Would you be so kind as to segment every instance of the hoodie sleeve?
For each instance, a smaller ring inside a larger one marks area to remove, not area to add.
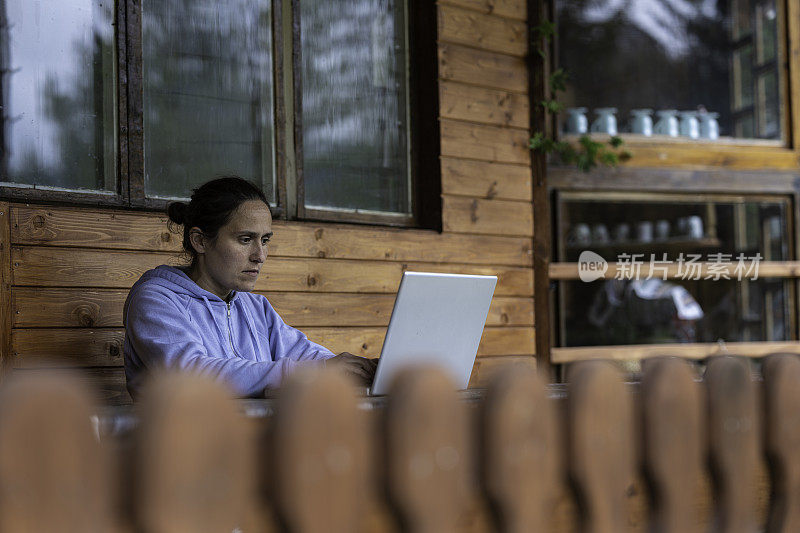
[[[272,361],[251,361],[220,354],[208,353],[202,338],[190,322],[187,311],[174,299],[158,291],[143,289],[133,295],[127,309],[125,324],[127,340],[143,365],[149,371],[156,367],[198,372],[228,384],[237,396],[262,396],[265,389],[277,387],[285,376],[301,363],[289,357]]]
[[[334,357],[333,353],[324,347],[311,341],[300,331],[286,324],[273,308],[267,299],[263,298],[267,322],[271,325],[269,340],[271,353],[276,361],[287,359],[295,361],[316,361],[328,359]]]

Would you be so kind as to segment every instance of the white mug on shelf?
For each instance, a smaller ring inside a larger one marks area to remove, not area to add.
[[[699,122],[697,116],[697,112],[693,111],[684,111],[680,113],[681,117],[680,126],[680,135],[693,139],[696,139],[700,137]]]
[[[700,137],[704,139],[716,140],[719,136],[719,125],[717,119],[719,114],[715,112],[705,112],[699,114],[700,128]]]
[[[638,134],[646,136],[651,136],[653,133],[653,123],[651,115],[653,111],[650,109],[635,109],[631,111],[632,116],[631,129],[632,133]]]
[[[656,112],[659,118],[654,127],[654,134],[665,135],[672,137],[676,137],[679,136],[679,124],[676,115],[678,110],[661,110]]]
[[[585,114],[587,110],[585,107],[567,108],[567,114],[566,133],[573,134],[585,134],[588,130],[588,120]]]
[[[599,108],[594,111],[598,116],[592,124],[589,130],[593,133],[604,133],[612,136],[617,134],[617,122],[614,114],[618,110],[615,108]]]

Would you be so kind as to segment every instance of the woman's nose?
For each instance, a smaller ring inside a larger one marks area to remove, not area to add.
[[[258,245],[251,256],[251,260],[258,263],[262,263],[265,261],[267,254],[267,247],[265,246]]]

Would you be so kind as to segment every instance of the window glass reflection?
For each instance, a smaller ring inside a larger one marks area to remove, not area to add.
[[[115,72],[114,59],[113,2],[98,0],[11,0],[0,4],[0,69],[2,73],[1,101],[3,121],[0,163],[4,182],[75,189],[115,190]]]
[[[781,139],[779,84],[781,75],[779,46],[782,23],[781,11],[774,0],[643,0],[631,2],[620,0],[557,0],[559,63],[571,77],[562,99],[568,109],[585,108],[590,125],[599,109],[614,108],[620,132],[647,136],[635,126],[632,110],[649,112],[654,122],[659,120],[659,111],[696,112],[700,120],[712,118],[718,122],[720,139],[733,138]],[[584,133],[570,130],[566,112],[562,121],[565,133]],[[655,127],[655,135],[669,135],[669,129]],[[696,136],[681,133],[685,140],[696,141]],[[718,140],[716,136],[708,135],[707,140]]]
[[[272,40],[270,1],[233,0],[222,2],[207,0],[144,0],[142,13],[145,152],[145,192],[150,197],[188,197],[193,189],[215,175],[237,174],[260,185],[270,199],[274,201]]]
[[[404,3],[400,0],[341,0],[334,2],[319,0],[302,0],[301,5],[303,172],[306,207],[356,209],[401,213],[411,213],[407,142],[406,49]]]

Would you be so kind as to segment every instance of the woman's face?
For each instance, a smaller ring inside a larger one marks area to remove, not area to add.
[[[232,290],[249,292],[254,289],[261,268],[267,256],[269,240],[272,236],[272,219],[268,207],[260,200],[249,200],[242,203],[233,213],[228,223],[220,229],[215,239],[209,240],[196,228],[192,229],[191,237],[192,243],[198,253],[196,265],[191,274],[192,279],[201,287],[225,300]]]

